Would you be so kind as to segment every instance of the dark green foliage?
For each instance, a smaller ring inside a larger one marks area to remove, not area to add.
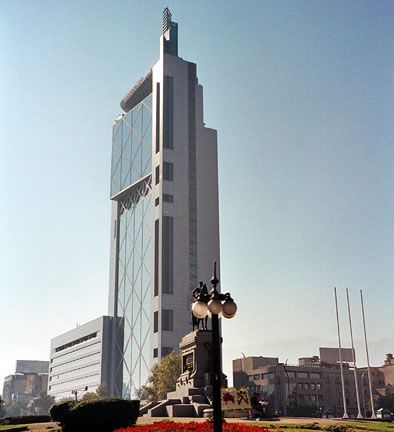
[[[148,385],[141,387],[143,398],[152,401],[158,401],[166,398],[167,393],[176,390],[176,382],[181,373],[181,356],[173,351],[161,360],[160,364],[154,364],[151,370],[151,374],[148,379]]]
[[[53,421],[58,422],[63,426],[63,424],[65,420],[68,415],[71,408],[75,403],[76,405],[76,401],[66,401],[58,403],[57,403],[51,406],[51,407],[49,411],[51,417]]]
[[[28,426],[22,426],[18,427],[10,426],[10,428],[2,429],[1,429],[2,431],[19,432],[26,431],[28,430]]]
[[[10,416],[14,417],[28,414],[29,412],[28,406],[31,401],[31,399],[27,398],[19,398],[11,401],[5,404],[4,405],[2,409],[2,416]]]
[[[31,405],[32,412],[38,415],[48,415],[49,411],[49,409],[55,402],[55,398],[56,397],[47,395],[46,392],[41,392],[38,397],[35,397],[32,402]]]
[[[26,416],[22,416],[6,417],[4,420],[4,424],[15,425],[22,424],[41,423],[50,422],[51,420],[50,416],[46,415],[24,415]]]
[[[333,424],[325,427],[324,426],[324,430],[331,432],[347,432],[352,430],[353,429],[345,425],[337,425]]]
[[[51,407],[50,412],[53,420],[59,422],[64,432],[96,432],[98,429],[101,432],[110,432],[121,427],[126,427],[136,423],[138,416],[140,401],[107,398],[107,399],[76,401],[70,401],[56,404]]]

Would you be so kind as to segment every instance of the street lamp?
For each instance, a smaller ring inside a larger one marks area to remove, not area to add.
[[[196,296],[196,300],[192,306],[192,312],[195,317],[202,320],[208,316],[212,319],[212,355],[213,359],[212,376],[212,400],[214,423],[214,432],[222,432],[221,393],[221,345],[219,323],[219,317],[223,315],[224,317],[229,319],[234,317],[237,310],[237,306],[231,297],[230,293],[222,294],[217,291],[217,286],[219,282],[216,275],[216,261],[214,264],[214,274],[211,280],[212,289],[208,295],[203,289],[204,284],[200,281],[200,294]]]
[[[88,390],[88,386],[86,386],[82,389],[76,389],[71,391],[71,393],[75,396],[75,400],[78,401],[78,395],[80,395],[87,391]]]

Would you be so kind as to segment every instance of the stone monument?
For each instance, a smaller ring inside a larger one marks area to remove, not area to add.
[[[180,344],[181,360],[181,374],[178,379],[176,385],[176,390],[167,394],[167,399],[157,402],[153,402],[141,408],[139,415],[146,415],[154,417],[199,417],[203,416],[204,410],[211,408],[211,402],[212,388],[211,384],[212,364],[211,343],[212,345],[212,332],[209,330],[195,330],[184,336]],[[227,381],[226,376],[222,373],[222,387],[227,387]]]

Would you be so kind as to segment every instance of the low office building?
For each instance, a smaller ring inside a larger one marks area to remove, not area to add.
[[[382,373],[383,373],[385,382],[385,386],[390,385],[394,386],[394,361],[393,354],[389,353],[390,354],[386,354],[386,358],[383,366],[379,368]]]
[[[5,402],[9,402],[12,400],[22,398],[33,398],[37,396],[42,392],[47,392],[48,372],[49,361],[25,360],[17,360],[16,363],[15,374],[5,377],[3,387],[3,398]]]
[[[327,357],[326,353],[335,353],[339,349],[320,349],[320,356],[300,358],[298,365],[289,365],[279,362],[279,358],[257,357],[249,357],[233,360],[233,380],[234,386],[247,386],[251,392],[257,392],[267,401],[271,410],[287,415],[315,415],[342,416],[344,412],[340,364],[337,359]],[[352,350],[342,349],[342,359],[347,413],[351,416],[357,416],[358,410],[354,372],[349,356]],[[357,369],[357,377],[361,412],[364,416],[370,396],[366,368]],[[387,385],[384,374],[381,370],[382,368],[370,368],[373,396],[376,397],[381,389]],[[386,367],[387,373],[390,369]]]
[[[111,373],[115,355],[113,334],[115,330],[114,322],[118,319],[108,316],[102,316],[52,339],[51,343],[48,388],[48,394],[58,399],[72,397],[75,390],[81,395],[87,386],[89,392],[93,392],[104,382],[109,387],[113,384],[111,380],[116,379],[117,375]]]

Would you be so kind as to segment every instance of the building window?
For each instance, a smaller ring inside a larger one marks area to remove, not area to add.
[[[153,324],[154,329],[154,333],[157,333],[158,331],[158,311],[155,311],[154,314],[154,326]]]
[[[156,166],[155,173],[155,183],[156,185],[159,184],[160,178],[160,166],[158,166],[160,165]]]
[[[170,149],[174,148],[173,138],[174,120],[174,78],[166,75],[164,78],[164,111],[163,115],[164,119],[163,130],[163,144],[164,148]]]
[[[265,373],[263,374],[262,375],[262,379],[272,379],[274,378],[274,374],[272,373]]]
[[[162,292],[166,294],[173,294],[173,266],[174,268],[173,259],[173,245],[174,241],[173,236],[173,218],[168,216],[163,217],[162,254]]]
[[[299,395],[299,399],[303,400],[304,398],[304,394],[299,394],[298,397]]]
[[[297,377],[300,378],[308,378],[308,373],[306,372],[297,372]]]
[[[303,388],[303,384],[302,383],[298,383],[297,386],[299,390],[302,390]]]
[[[317,383],[317,389],[320,390],[322,389],[322,384],[321,383]]]
[[[157,154],[160,150],[160,83],[157,83],[156,90],[156,152]]]
[[[159,205],[159,201],[160,201],[158,196],[155,200],[155,206],[158,206]]]
[[[311,401],[316,401],[316,396],[315,395],[311,395]]]
[[[260,374],[255,374],[253,377],[254,380],[259,380],[260,378]]]
[[[165,331],[173,331],[173,310],[162,309],[162,330]]]
[[[309,384],[308,383],[304,383],[304,390],[309,390]]]
[[[75,340],[64,345],[60,346],[55,349],[55,352],[58,352],[66,349],[84,342],[93,338],[97,337],[97,332],[96,332],[88,335]]]
[[[173,203],[174,201],[174,196],[170,194],[163,194],[163,201],[166,202]]]
[[[251,375],[248,376],[248,381],[253,381],[253,376]]]
[[[163,165],[163,179],[169,181],[173,181],[174,177],[174,174],[173,163],[168,162],[164,162]]]
[[[312,372],[310,374],[310,378],[313,379],[320,379],[320,373]]]
[[[158,356],[158,348],[154,348],[153,351],[153,358],[157,358]]]
[[[159,219],[158,219],[156,220],[155,221],[155,227],[154,248],[154,296],[158,296],[159,286],[159,233]]]
[[[318,400],[320,401],[323,400],[323,395],[319,394],[318,396]]]
[[[296,377],[296,373],[293,371],[287,371],[287,376],[290,378],[294,378]]]

